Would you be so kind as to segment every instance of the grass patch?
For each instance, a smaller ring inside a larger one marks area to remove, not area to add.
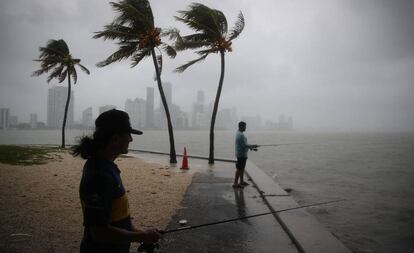
[[[7,145],[0,145],[0,163],[15,165],[35,165],[48,163],[47,162],[52,159],[61,158],[61,157],[55,153],[62,152],[62,150],[56,147],[25,146]]]

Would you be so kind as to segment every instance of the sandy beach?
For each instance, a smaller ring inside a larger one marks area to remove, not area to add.
[[[80,158],[74,158],[66,152],[53,154],[54,158],[46,164],[41,165],[21,166],[9,165],[0,163],[0,225],[0,252],[78,252],[83,230],[81,208],[79,200],[78,187],[84,161]],[[165,228],[173,215],[182,207],[180,204],[187,187],[191,184],[192,172],[184,173],[164,165],[146,162],[138,158],[122,157],[115,161],[119,166],[125,187],[127,191],[134,224],[139,228],[152,227],[161,229]],[[132,244],[131,253],[136,249],[137,244]]]

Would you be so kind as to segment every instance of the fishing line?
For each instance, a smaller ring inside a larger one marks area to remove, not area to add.
[[[281,143],[279,144],[258,144],[257,147],[274,147],[288,145],[295,145],[306,144],[310,144],[308,143]]]
[[[199,225],[182,227],[174,229],[159,231],[162,235],[166,234],[171,233],[182,231],[195,229],[203,227],[211,226],[246,219],[278,213],[293,210],[322,205],[338,202],[346,201],[346,199],[338,199],[340,200],[336,200],[330,201],[317,203],[306,205],[291,208],[281,209],[279,210],[262,213],[246,216],[230,219],[219,221],[202,224]],[[144,252],[151,253],[155,252],[155,250],[159,248],[159,244],[157,243],[143,243],[138,247],[137,251],[140,252]]]
[[[240,217],[224,220],[213,222],[198,225],[181,227],[179,228],[162,231],[161,232],[160,230],[161,234],[165,234],[177,232],[186,230],[190,230],[208,226],[211,226],[236,221],[258,217],[267,215],[272,214],[293,210],[316,206],[328,204],[338,202],[346,201],[346,199],[338,199],[340,200],[336,200],[330,201],[317,203],[306,205],[295,207],[283,209],[267,212],[251,215]]]

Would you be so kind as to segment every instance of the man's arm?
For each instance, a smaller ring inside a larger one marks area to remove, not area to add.
[[[254,144],[250,145],[249,143],[248,145],[247,139],[248,138],[244,136],[244,138],[242,138],[242,144],[243,146],[248,148],[248,149],[257,151],[257,149],[258,145]]]

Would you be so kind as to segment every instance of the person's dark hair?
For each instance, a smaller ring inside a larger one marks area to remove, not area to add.
[[[108,143],[109,143],[110,139],[114,133],[112,133],[104,131],[101,131],[97,130],[99,131],[95,131],[92,138],[89,136],[84,136],[80,138],[79,143],[79,144],[72,147],[72,155],[76,157],[76,156],[80,155],[83,159],[89,159],[96,156],[98,150],[105,148]]]
[[[242,121],[241,120],[238,124],[238,126],[239,128],[244,127],[246,126],[246,122]]]

